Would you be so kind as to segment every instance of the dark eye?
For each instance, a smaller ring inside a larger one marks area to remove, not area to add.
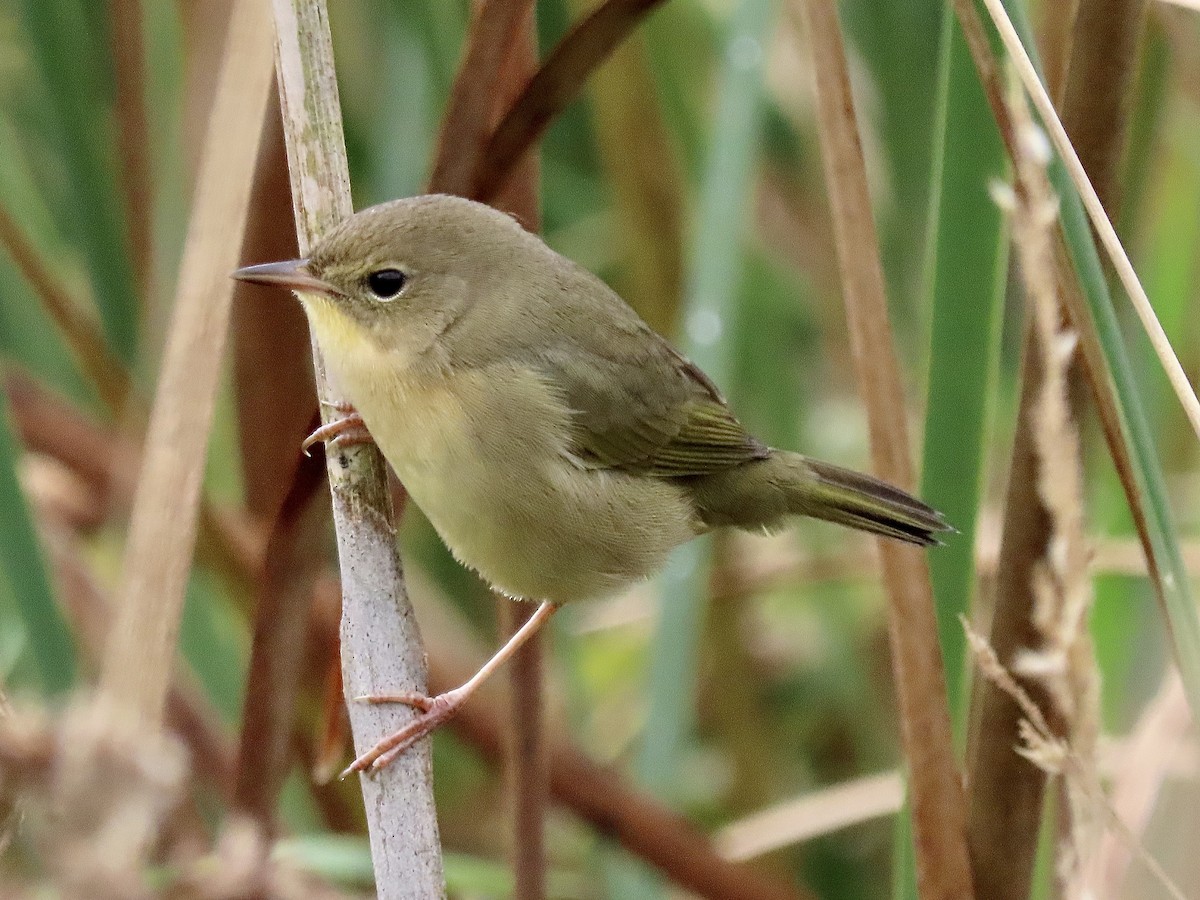
[[[370,273],[367,278],[367,284],[372,293],[380,299],[388,300],[397,296],[406,284],[407,276],[402,271],[392,268],[387,268]]]

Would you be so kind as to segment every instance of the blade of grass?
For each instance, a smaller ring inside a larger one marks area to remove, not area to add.
[[[204,464],[233,289],[227,274],[236,263],[248,206],[253,171],[270,82],[271,61],[265,0],[241,0],[235,9],[202,158],[189,232],[179,273],[174,316],[169,332],[122,566],[118,607],[100,684],[107,697],[147,730],[158,730],[174,660],[179,623],[194,546]]]
[[[75,643],[70,630],[57,605],[29,510],[17,479],[16,469],[19,459],[18,447],[12,436],[7,400],[0,393],[0,533],[5,537],[0,543],[0,574],[7,582],[23,621],[27,649],[40,676],[42,690],[51,695],[61,695],[75,686],[77,667]]]
[[[0,245],[6,249],[60,331],[80,370],[88,377],[101,400],[114,413],[121,410],[129,390],[129,377],[126,369],[111,353],[100,326],[75,302],[50,265],[25,234],[17,220],[4,206],[0,205]]]
[[[813,52],[817,90],[819,134],[842,280],[855,371],[866,408],[876,474],[902,486],[914,483],[899,371],[890,329],[882,272],[861,145],[854,116],[854,104],[836,7],[831,0],[798,0],[787,7],[795,15],[803,15]],[[954,751],[929,571],[922,551],[881,540],[879,546],[888,593],[893,667],[907,767],[918,887],[922,898],[968,898],[973,896],[967,848],[963,789]]]
[[[98,42],[100,32],[92,27],[83,0],[63,0],[52,4],[43,0],[25,0],[22,4],[25,24],[51,100],[50,115],[56,146],[62,149],[70,186],[71,209],[64,219],[85,256],[106,335],[117,357],[127,364],[132,364],[137,346],[137,292],[126,242],[126,231],[112,168],[113,149],[107,141],[107,100],[105,94],[111,75]]]
[[[736,237],[745,218],[762,119],[762,61],[775,7],[773,0],[743,0],[733,11],[728,27],[708,162],[702,180],[695,235],[688,265],[683,350],[720,385],[731,377],[736,291],[742,263],[741,241]],[[661,610],[651,647],[646,725],[636,769],[638,780],[654,795],[668,797],[675,791],[680,765],[692,733],[695,713],[700,629],[703,623],[710,541],[700,539],[677,550],[660,579]],[[610,888],[627,896],[655,897],[660,889],[642,873],[617,870],[613,877],[623,882]]]
[[[741,255],[740,241],[731,239],[731,224],[743,221],[760,121],[762,52],[774,9],[771,0],[742,0],[730,23],[708,167],[704,178],[698,213],[699,224],[690,257],[684,346],[689,357],[719,384],[729,380],[731,361],[729,335],[736,321],[735,298]],[[664,576],[663,605],[651,666],[649,712],[639,772],[643,783],[657,792],[669,791],[675,777],[679,757],[691,729],[694,702],[681,692],[694,690],[696,665],[694,652],[701,617],[700,597],[704,594],[703,559],[702,542],[694,542],[679,553]]]
[[[949,702],[960,740],[964,727],[965,641],[958,617],[969,612],[975,582],[974,549],[986,454],[985,450],[999,341],[998,331],[1007,269],[1007,242],[999,210],[986,191],[989,180],[1003,173],[1005,160],[1001,143],[960,30],[955,25],[949,7],[944,12],[943,53],[929,263],[929,304],[931,311],[930,360],[921,487],[922,496],[962,533],[928,558],[937,606],[939,641],[945,662]]]
[[[1055,161],[1050,172],[1061,201],[1065,235],[1070,248],[1064,245],[1059,254],[1064,261],[1071,254],[1082,284],[1083,296],[1079,296],[1069,275],[1060,275],[1060,289],[1081,340],[1082,354],[1109,446],[1145,549],[1153,583],[1162,599],[1182,669],[1190,658],[1195,667],[1200,634],[1169,517],[1161,475],[1150,436],[1085,215],[1061,164]],[[1012,856],[997,861],[996,883],[1012,884]],[[982,33],[973,8],[966,4],[957,7],[965,26]],[[987,47],[979,67],[995,85],[997,81]],[[1002,791],[1006,805],[1012,800],[1012,784],[1006,780],[992,792]],[[993,767],[983,766],[979,771],[993,773]],[[1012,831],[1000,825],[995,833]]]
[[[658,333],[671,334],[676,327],[683,288],[684,188],[681,169],[656,102],[648,105],[645,98],[656,97],[656,88],[649,68],[644,41],[635,33],[595,71],[589,96],[601,161],[613,191],[614,216],[623,224],[619,231],[625,275],[621,279],[621,294]],[[586,0],[572,0],[578,10],[592,5]]]
[[[373,445],[359,445],[329,456],[327,466],[342,575],[342,675],[356,747],[362,752],[412,718],[413,712],[399,704],[367,704],[352,702],[355,696],[403,691],[426,692],[425,656],[405,587],[395,542],[392,508],[383,458]],[[300,252],[306,254],[325,231],[352,213],[346,154],[326,6],[322,0],[273,0],[277,46],[277,74]],[[445,888],[431,773],[430,742],[422,741],[375,776],[360,776],[379,898],[442,896]],[[314,367],[319,397],[331,401],[343,400],[343,394],[328,380],[318,348],[313,345]],[[322,405],[323,418],[337,415],[333,407]]]
[[[949,6],[944,11],[929,253],[929,302],[932,318],[921,494],[963,533],[928,559],[938,618],[938,636],[945,663],[948,697],[957,743],[962,744],[966,730],[965,689],[970,680],[965,665],[965,641],[958,617],[969,612],[976,582],[975,552],[977,516],[982,496],[988,409],[993,392],[1008,249],[999,211],[985,187],[1005,166],[1002,145],[960,29],[956,27]],[[910,818],[908,812],[897,820],[895,846],[898,857],[894,872],[895,896],[917,897]]]

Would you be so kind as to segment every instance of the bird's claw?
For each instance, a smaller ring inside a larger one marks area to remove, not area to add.
[[[338,777],[344,778],[355,772],[379,772],[422,738],[428,735],[454,716],[466,699],[466,695],[458,695],[452,691],[432,698],[413,693],[389,695],[369,695],[354,699],[370,703],[398,702],[417,708],[421,712],[402,728],[380,741],[352,762]]]
[[[330,449],[340,449],[359,444],[369,443],[373,440],[360,414],[347,405],[326,404],[347,414],[321,426],[311,433],[301,444],[302,453],[309,456],[309,449],[318,442],[326,442]]]

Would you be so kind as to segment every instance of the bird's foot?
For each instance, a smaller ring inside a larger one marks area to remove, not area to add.
[[[359,701],[372,704],[387,703],[401,703],[412,707],[419,711],[419,715],[402,728],[380,741],[356,759],[341,774],[341,779],[355,772],[376,772],[382,770],[418,741],[435,730],[455,715],[471,693],[460,688],[430,698],[422,694],[409,692],[394,694],[368,695],[354,698]]]
[[[372,442],[372,438],[361,416],[349,403],[327,403],[323,401],[323,404],[331,407],[344,415],[316,429],[302,442],[301,449],[307,456],[311,446],[319,442],[326,442],[328,449],[342,450],[347,447]]]

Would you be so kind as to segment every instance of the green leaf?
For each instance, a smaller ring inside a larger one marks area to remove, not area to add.
[[[7,583],[20,614],[28,639],[27,649],[34,661],[43,689],[50,694],[66,693],[74,684],[77,666],[75,645],[70,630],[57,605],[45,567],[44,559],[16,473],[18,451],[10,426],[7,401],[0,391],[0,536],[0,575]]]

